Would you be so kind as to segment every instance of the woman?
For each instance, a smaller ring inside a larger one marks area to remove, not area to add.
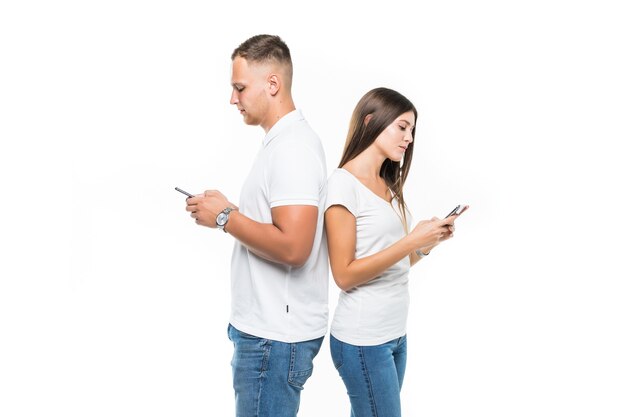
[[[341,290],[331,328],[331,352],[334,363],[346,386],[351,403],[352,417],[387,416],[401,416],[400,394],[406,363],[406,323],[409,302],[408,285],[408,269],[431,251],[436,245],[452,236],[456,216],[419,222],[413,230],[408,232],[410,217],[404,201],[403,187],[410,168],[417,112],[412,103],[398,92],[384,88],[377,88],[367,93],[358,103],[353,113],[341,162],[329,179],[325,218],[330,264],[335,281]]]

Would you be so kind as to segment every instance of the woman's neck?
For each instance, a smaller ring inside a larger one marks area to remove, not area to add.
[[[376,180],[380,179],[380,170],[386,158],[382,155],[374,151],[373,146],[370,146],[358,156],[344,164],[343,168],[345,168],[357,177],[370,180]]]

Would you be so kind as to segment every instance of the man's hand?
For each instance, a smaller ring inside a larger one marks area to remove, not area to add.
[[[223,194],[216,190],[206,190],[203,195],[198,195],[188,198],[186,210],[191,212],[191,217],[195,219],[197,224],[212,228],[216,228],[216,218],[219,213],[227,207],[237,208],[234,204],[230,203]]]

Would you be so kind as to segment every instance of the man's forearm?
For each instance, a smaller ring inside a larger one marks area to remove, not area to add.
[[[257,222],[249,218],[237,211],[233,211],[225,228],[226,231],[238,240],[252,252],[256,255],[270,261],[295,267],[300,266],[305,263],[311,252],[312,242],[302,242],[301,239],[297,239],[293,232],[280,230],[276,225],[269,223],[263,223]]]

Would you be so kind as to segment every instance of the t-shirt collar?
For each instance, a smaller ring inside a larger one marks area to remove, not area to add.
[[[271,141],[273,139],[286,129],[292,124],[296,122],[304,119],[303,115],[299,109],[295,109],[278,120],[267,133],[263,141],[263,147],[267,146]]]

